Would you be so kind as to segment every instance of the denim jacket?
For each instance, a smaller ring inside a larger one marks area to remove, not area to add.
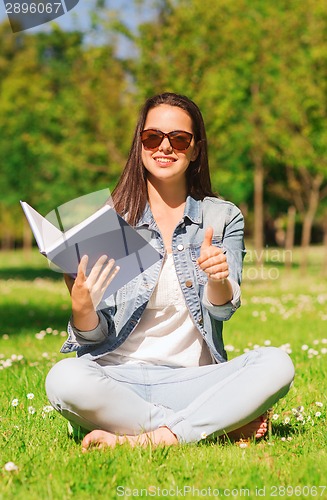
[[[175,268],[188,310],[195,325],[205,341],[215,361],[219,363],[227,360],[222,337],[223,321],[228,320],[240,305],[240,288],[243,260],[245,253],[243,237],[244,221],[240,210],[230,202],[218,198],[208,197],[201,201],[188,196],[183,217],[174,230],[172,241],[172,250]],[[157,282],[163,262],[162,259],[127,284],[106,300],[106,306],[98,311],[99,323],[95,330],[84,332],[77,330],[70,321],[68,325],[68,338],[61,350],[62,354],[77,351],[77,355],[97,359],[113,351],[125,341],[139,322]],[[207,274],[196,264],[207,226],[212,226],[214,230],[213,244],[224,249],[229,267],[229,278],[233,291],[233,297],[231,301],[221,306],[213,305],[208,301],[206,292]],[[135,228],[148,242],[162,254],[166,253],[163,240],[148,203],[144,212]]]

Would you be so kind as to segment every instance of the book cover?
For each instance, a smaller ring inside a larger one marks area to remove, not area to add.
[[[97,260],[103,255],[113,258],[120,269],[117,275],[109,285],[103,297],[104,300],[141,273],[161,259],[162,255],[155,249],[109,205],[105,205],[78,224],[66,231],[61,231],[26,202],[20,202],[35,237],[40,252],[48,258],[51,263],[57,266],[58,270],[75,277],[80,260],[83,255],[89,255],[87,275]]]

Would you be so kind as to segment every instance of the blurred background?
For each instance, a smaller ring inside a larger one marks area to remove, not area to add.
[[[140,107],[146,98],[159,92],[170,91],[185,94],[196,102],[202,111],[207,129],[212,185],[218,194],[240,206],[246,216],[246,236],[253,246],[258,260],[267,246],[293,251],[294,246],[301,248],[301,266],[305,270],[309,245],[324,247],[323,272],[327,270],[327,3],[323,0],[274,0],[137,0],[121,1],[81,0],[77,7],[54,22],[29,30],[13,34],[2,4],[0,33],[0,249],[5,250],[25,248],[26,252],[34,243],[19,203],[22,198],[43,214],[74,198],[106,187],[113,188],[125,164]]]

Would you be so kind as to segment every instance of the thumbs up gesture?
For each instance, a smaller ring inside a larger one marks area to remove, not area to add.
[[[229,273],[226,255],[225,254],[222,248],[219,248],[212,245],[213,229],[211,226],[206,229],[205,236],[203,242],[201,246],[200,255],[198,259],[197,258],[197,263],[202,270],[207,273],[209,279],[215,281],[222,281],[228,277]]]

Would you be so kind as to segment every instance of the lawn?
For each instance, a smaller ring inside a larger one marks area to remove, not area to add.
[[[265,440],[250,443],[245,447],[229,443],[204,442],[169,448],[130,449],[126,444],[113,450],[95,450],[83,455],[79,443],[69,438],[65,421],[50,408],[44,390],[44,379],[50,367],[64,356],[58,352],[66,336],[65,328],[70,312],[70,302],[60,275],[48,270],[47,265],[37,253],[25,256],[20,252],[0,254],[0,377],[2,392],[0,411],[1,436],[0,447],[0,499],[68,499],[153,497],[189,498],[242,497],[327,498],[326,368],[327,352],[327,292],[326,281],[321,272],[322,248],[313,248],[310,253],[310,267],[305,275],[297,267],[299,253],[295,254],[292,271],[286,272],[283,266],[283,256],[279,260],[274,253],[265,254],[263,268],[255,266],[250,253],[245,264],[242,307],[225,326],[225,341],[230,358],[256,346],[273,345],[288,351],[296,367],[296,380],[289,394],[273,408],[272,432]]]

